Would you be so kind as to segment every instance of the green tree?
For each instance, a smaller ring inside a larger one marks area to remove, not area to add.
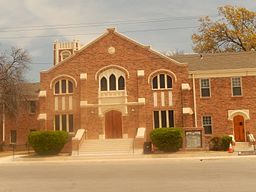
[[[253,49],[256,50],[256,12],[240,7],[236,7],[228,5],[227,6],[219,7],[218,11],[220,19],[213,21],[209,16],[198,19],[201,23],[197,33],[192,34],[193,48],[194,52],[200,53],[217,52],[230,52],[249,51]]]

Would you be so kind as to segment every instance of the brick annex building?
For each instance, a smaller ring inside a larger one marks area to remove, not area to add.
[[[11,118],[5,120],[5,128],[1,128],[1,137],[6,143],[15,142],[21,144],[26,142],[28,133],[32,130],[64,130],[74,134],[79,130],[85,130],[86,140],[95,139],[102,140],[118,138],[136,138],[139,133],[142,137],[145,127],[145,136],[142,141],[149,140],[149,134],[154,128],[165,127],[182,127],[185,132],[184,148],[207,148],[209,139],[214,136],[233,135],[236,142],[246,142],[248,131],[256,136],[256,99],[255,95],[256,89],[256,55],[255,51],[236,53],[210,54],[200,55],[196,54],[168,57],[121,34],[112,29],[108,29],[104,34],[85,46],[81,46],[78,41],[64,42],[54,42],[54,65],[46,71],[42,71],[40,75],[40,91],[38,95],[36,104],[28,103],[37,107],[33,114],[29,113],[23,113],[34,119],[29,121],[21,114],[16,118],[18,123],[22,118],[22,123],[9,124]],[[189,138],[200,137],[200,141],[191,139],[192,142],[188,142]]]

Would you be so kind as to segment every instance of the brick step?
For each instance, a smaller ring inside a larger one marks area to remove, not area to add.
[[[79,150],[79,156],[87,155],[114,154],[128,154],[133,152],[132,145],[133,147],[133,139],[106,139],[104,140],[85,140],[83,144],[81,146]],[[73,152],[74,155],[78,153],[77,152]]]
[[[234,147],[234,151],[238,152],[245,151],[254,151],[254,147],[252,144],[251,146],[249,142],[236,142]]]

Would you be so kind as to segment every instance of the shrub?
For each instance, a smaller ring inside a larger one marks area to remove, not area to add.
[[[33,148],[37,154],[42,155],[54,155],[58,154],[67,142],[68,140],[68,133],[64,131],[33,131],[35,132],[31,132],[28,138],[28,141],[29,143]]]
[[[160,150],[166,152],[174,152],[179,150],[182,146],[183,131],[181,129],[177,128],[157,128],[159,129],[155,129],[150,133],[150,137],[153,144]]]
[[[232,137],[228,136],[224,136],[220,139],[222,139],[222,146],[223,150],[227,151],[231,142],[232,142]]]
[[[219,151],[223,150],[224,151],[228,150],[229,146],[232,141],[232,138],[229,136],[223,136],[221,137],[213,137],[210,141],[209,146],[210,150]]]

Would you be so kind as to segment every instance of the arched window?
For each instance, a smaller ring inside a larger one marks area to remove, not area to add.
[[[102,76],[100,84],[101,88],[101,91],[107,91],[107,80],[104,76],[103,78]]]
[[[116,90],[116,78],[114,74],[112,74],[109,79],[109,84],[110,90]]]
[[[62,80],[57,81],[54,86],[54,93],[57,94],[69,94],[73,93],[73,82],[69,80],[65,79],[60,79]]]
[[[152,80],[152,88],[155,89],[171,89],[172,87],[172,80],[171,76],[170,76],[166,74],[159,74],[155,76]]]
[[[118,90],[124,90],[125,88],[125,81],[123,76],[120,76],[118,80]]]
[[[61,59],[63,60],[67,58],[71,55],[70,51],[62,51],[61,54]]]

